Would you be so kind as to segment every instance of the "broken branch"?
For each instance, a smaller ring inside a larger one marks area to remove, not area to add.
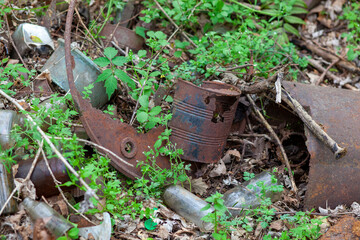
[[[297,100],[292,97],[291,96],[287,91],[283,89],[282,92],[282,100],[294,110],[300,118],[305,124],[311,132],[329,148],[331,149],[331,150],[335,155],[336,159],[339,159],[346,155],[346,148],[342,148],[319,126],[305,110]]]
[[[290,164],[285,151],[279,138],[268,122],[266,120],[259,110],[258,110],[256,105],[254,101],[249,94],[246,94],[246,96],[250,103],[253,109],[253,110],[259,118],[260,118],[261,122],[269,132],[271,136],[275,142],[278,146],[280,150],[282,157],[282,161],[286,166],[288,170],[290,180],[292,188],[292,189],[296,195],[297,193],[297,189],[295,181],[292,173]]]

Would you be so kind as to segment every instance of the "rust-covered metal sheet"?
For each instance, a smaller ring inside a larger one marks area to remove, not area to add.
[[[333,153],[309,131],[305,128],[307,140],[306,145],[311,156],[310,163],[309,180],[305,197],[305,208],[308,209],[328,206],[333,208],[340,204],[345,204],[349,206],[353,201],[360,202],[360,189],[359,185],[360,181],[360,94],[354,91],[327,87],[314,86],[310,85],[290,82],[284,82],[283,85],[287,91],[307,109],[315,121],[340,145],[347,148],[347,155],[337,161]]]
[[[340,219],[337,223],[329,228],[329,230],[318,240],[359,240],[360,238],[360,221],[355,218],[356,217],[350,216],[344,216],[344,217]]]
[[[183,159],[196,162],[209,163],[217,162],[220,158],[226,144],[226,140],[230,132],[240,95],[240,90],[234,86],[218,82],[204,82],[200,87],[186,81],[179,80],[176,86],[174,98],[173,117],[169,124],[172,130],[172,134],[170,138],[171,142],[175,143],[179,148],[183,149],[184,153],[181,157]]]
[[[122,26],[118,26],[114,24],[106,24],[99,35],[104,36],[106,37],[105,42],[113,41],[113,39],[116,39],[116,41],[120,46],[125,47],[123,46],[128,47],[136,52],[142,49],[144,43],[144,39],[133,31],[127,28]]]
[[[164,127],[160,127],[153,129],[145,134],[138,133],[131,125],[113,119],[91,105],[89,100],[83,99],[79,92],[75,86],[73,75],[68,73],[68,79],[69,85],[76,109],[80,112],[80,117],[87,134],[93,142],[109,150],[117,155],[117,157],[102,149],[97,149],[110,157],[112,166],[125,175],[133,179],[142,177],[141,169],[137,166],[139,162],[146,161],[146,157],[142,152],[149,151],[149,147],[153,148],[154,144],[158,140],[158,136],[164,131]],[[170,168],[170,163],[168,157],[159,155],[156,159],[156,164],[161,168]],[[71,70],[75,68],[76,61],[67,61],[67,71],[71,66]],[[69,46],[65,44],[65,54],[66,58],[71,58]],[[70,40],[70,36],[66,36],[65,43]]]

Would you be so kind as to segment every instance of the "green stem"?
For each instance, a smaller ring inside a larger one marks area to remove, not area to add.
[[[35,8],[17,8],[7,7],[10,8],[11,10],[22,11],[32,11],[42,9],[47,8],[50,6],[48,5],[44,6]],[[58,5],[66,3],[66,1],[61,2],[55,4]],[[2,6],[7,6],[4,4],[0,4]]]
[[[274,14],[267,12],[259,10],[257,10],[253,8],[249,7],[249,6],[235,0],[228,0],[231,2],[241,6],[253,12],[255,12],[261,14],[270,16],[275,17],[276,17],[276,14]]]

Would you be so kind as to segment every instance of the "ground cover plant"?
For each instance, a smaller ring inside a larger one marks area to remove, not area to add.
[[[8,64],[9,56],[2,58],[0,68],[0,89],[16,99],[23,101],[27,111],[18,111],[30,116],[36,124],[44,130],[55,146],[77,172],[79,176],[69,172],[70,181],[57,184],[59,188],[76,186],[90,194],[88,190],[79,183],[79,177],[87,180],[89,186],[101,199],[91,197],[86,208],[79,199],[71,207],[92,216],[108,211],[112,217],[114,235],[128,231],[134,236],[134,230],[145,230],[142,239],[161,239],[165,236],[182,239],[192,234],[196,238],[235,239],[318,239],[324,232],[322,225],[328,221],[326,217],[317,218],[310,212],[301,211],[302,196],[296,196],[289,188],[286,170],[277,154],[277,149],[255,116],[251,116],[246,129],[251,136],[246,141],[237,139],[238,145],[228,143],[226,150],[236,150],[240,156],[234,154],[226,164],[224,172],[214,177],[208,177],[220,164],[199,167],[194,171],[188,163],[181,160],[183,150],[170,141],[171,131],[169,124],[172,118],[173,96],[174,86],[179,78],[200,85],[205,81],[220,81],[230,75],[236,77],[226,82],[238,86],[243,83],[250,86],[265,79],[279,78],[279,70],[285,80],[297,81],[304,78],[304,73],[309,71],[308,58],[292,40],[303,38],[301,26],[308,24],[299,14],[308,14],[307,5],[301,0],[282,1],[274,0],[243,2],[235,0],[210,0],[142,1],[136,4],[136,14],[128,19],[129,26],[144,39],[143,49],[137,51],[102,42],[106,37],[99,34],[106,24],[119,22],[126,2],[114,0],[101,2],[85,1],[77,7],[83,10],[77,15],[73,26],[77,25],[74,40],[79,43],[86,39],[80,46],[101,70],[96,82],[103,82],[109,102],[101,110],[113,118],[132,125],[139,133],[144,134],[157,127],[165,127],[156,142],[144,154],[147,159],[136,166],[142,170],[142,177],[135,180],[128,179],[113,168],[109,157],[91,146],[84,147],[80,138],[73,131],[74,126],[82,125],[70,94],[62,92],[45,97],[34,93],[19,97],[18,93],[31,85],[45,57],[36,55],[26,57],[27,66],[22,63]],[[180,220],[166,212],[162,206],[162,195],[167,186],[178,184],[202,197],[208,204],[203,210],[213,207],[214,211],[202,219],[215,225],[211,233],[202,233],[195,227],[176,235],[183,227]],[[31,121],[24,119],[24,123],[14,126],[12,134],[15,144],[10,148],[0,150],[1,163],[9,170],[16,164],[18,159],[31,160],[41,151],[49,159],[57,157],[54,151]],[[272,188],[260,182],[261,193],[257,195],[261,206],[244,208],[240,216],[232,218],[222,198],[224,193],[238,183],[249,180],[262,171],[275,169],[282,184]],[[347,60],[356,61],[360,52],[357,46],[359,34],[358,3],[354,2],[345,6],[339,20],[346,22],[347,31],[342,32],[341,39],[347,43],[346,48]],[[0,29],[7,29],[5,16],[14,16],[25,19],[33,17],[48,17],[41,10],[50,8],[50,4],[33,5],[16,1],[0,1],[1,12]],[[63,13],[58,10],[58,25],[54,24],[51,32],[54,38],[63,37]],[[304,189],[306,178],[308,170],[297,167],[294,174]],[[270,96],[260,95],[259,100],[262,111],[270,121],[273,117],[266,114]],[[171,164],[170,169],[161,169],[156,162],[158,156],[167,156]],[[283,198],[276,204],[266,197],[266,192],[283,192]],[[62,239],[78,239],[78,228],[75,226]],[[293,129],[281,126],[275,131],[285,138]],[[84,98],[89,98],[95,87],[92,83],[83,90]],[[3,108],[14,109],[10,102],[3,102]],[[45,99],[50,99],[51,108],[41,104]],[[155,99],[161,91],[165,92],[159,101]],[[0,230],[0,238],[6,238],[6,232]],[[88,17],[85,11],[91,11],[93,17]],[[131,222],[136,223],[134,228],[130,231]],[[165,228],[168,234],[159,235]],[[5,49],[1,54],[6,56]],[[278,228],[275,222],[282,225]]]

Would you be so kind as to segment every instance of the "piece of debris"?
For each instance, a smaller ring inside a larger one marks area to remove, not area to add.
[[[200,88],[190,82],[179,80],[175,87],[175,91],[173,111],[173,117],[169,125],[172,130],[170,141],[176,144],[179,148],[183,149],[184,153],[182,159],[196,162],[211,163],[219,161],[225,146],[227,138],[230,132],[232,122],[234,118],[236,109],[240,95],[240,90],[231,85],[217,82],[204,82]]]
[[[195,224],[203,231],[208,231],[213,228],[213,224],[208,222],[204,222],[201,218],[212,212],[214,209],[211,207],[210,209],[203,211],[200,210],[209,204],[203,200],[180,186],[175,185],[169,187],[165,190],[163,195],[164,203],[170,208],[183,217],[187,220]]]
[[[103,221],[100,225],[96,226],[90,227],[79,228],[79,236],[80,236],[86,239],[103,240],[110,240],[112,229],[111,225],[111,221],[109,213],[105,212],[103,214]]]
[[[20,55],[24,56],[25,55],[32,51],[36,51],[43,55],[47,54],[54,49],[54,44],[48,31],[45,27],[27,23],[21,23],[18,27],[14,33],[13,33],[12,37]]]
[[[11,169],[6,169],[4,164],[0,162],[0,210],[3,208],[10,195],[14,188],[14,182]],[[5,214],[3,215],[15,213],[17,210],[17,203],[15,199],[11,198],[9,202],[7,203],[5,208],[0,215]]]
[[[81,94],[85,89],[87,87],[91,84],[93,85],[92,91],[89,95],[90,101],[93,107],[99,108],[105,104],[108,100],[105,87],[103,82],[96,82],[97,78],[101,73],[101,70],[97,67],[95,63],[86,56],[77,48],[72,48],[71,53],[73,57],[73,60],[72,64],[73,68],[73,72],[75,79],[75,83],[76,87]],[[70,90],[67,78],[64,54],[65,54],[64,45],[64,39],[58,39],[59,46],[47,61],[41,70],[43,72],[49,70],[52,81],[66,92]]]
[[[72,226],[72,224],[68,222],[65,218],[58,213],[45,203],[43,202],[38,202],[33,200],[29,198],[25,198],[23,202],[22,203],[24,207],[30,216],[33,221],[35,221],[41,219],[43,220],[45,228],[52,234],[57,238],[64,235]]]
[[[235,187],[225,192],[223,197],[224,201],[224,205],[228,207],[229,211],[233,216],[237,216],[243,213],[242,210],[245,208],[255,208],[261,204],[259,199],[257,195],[261,193],[262,189],[258,185],[258,183],[263,182],[262,184],[265,186],[271,186],[278,185],[278,183],[272,181],[272,175],[267,172],[262,172],[250,180],[245,182],[241,185]],[[274,202],[279,200],[281,196],[282,192],[273,192],[269,190],[265,193],[265,197],[269,197]]]
[[[305,208],[309,209],[328,206],[332,208],[342,204],[350,205],[355,201],[359,201],[360,190],[354,183],[360,181],[360,166],[358,166],[357,161],[359,155],[360,135],[360,131],[358,125],[357,113],[360,112],[360,97],[357,92],[329,87],[322,87],[296,83],[284,82],[283,85],[288,92],[295,98],[309,111],[314,120],[320,124],[326,133],[333,137],[336,141],[341,143],[347,150],[347,154],[340,160],[336,160],[332,152],[309,131],[305,127],[305,132],[307,140],[306,144],[311,157],[310,161],[309,182],[307,189],[305,200]]]
[[[138,35],[133,31],[125,27],[112,24],[106,24],[100,33],[101,36],[105,36],[106,37],[105,42],[106,43],[113,41],[115,41],[121,47],[128,47],[136,52],[143,48],[144,40],[141,36]]]
[[[335,225],[329,228],[329,230],[318,240],[348,240],[359,239],[360,237],[360,221],[355,218],[351,216],[346,216],[342,218]]]

